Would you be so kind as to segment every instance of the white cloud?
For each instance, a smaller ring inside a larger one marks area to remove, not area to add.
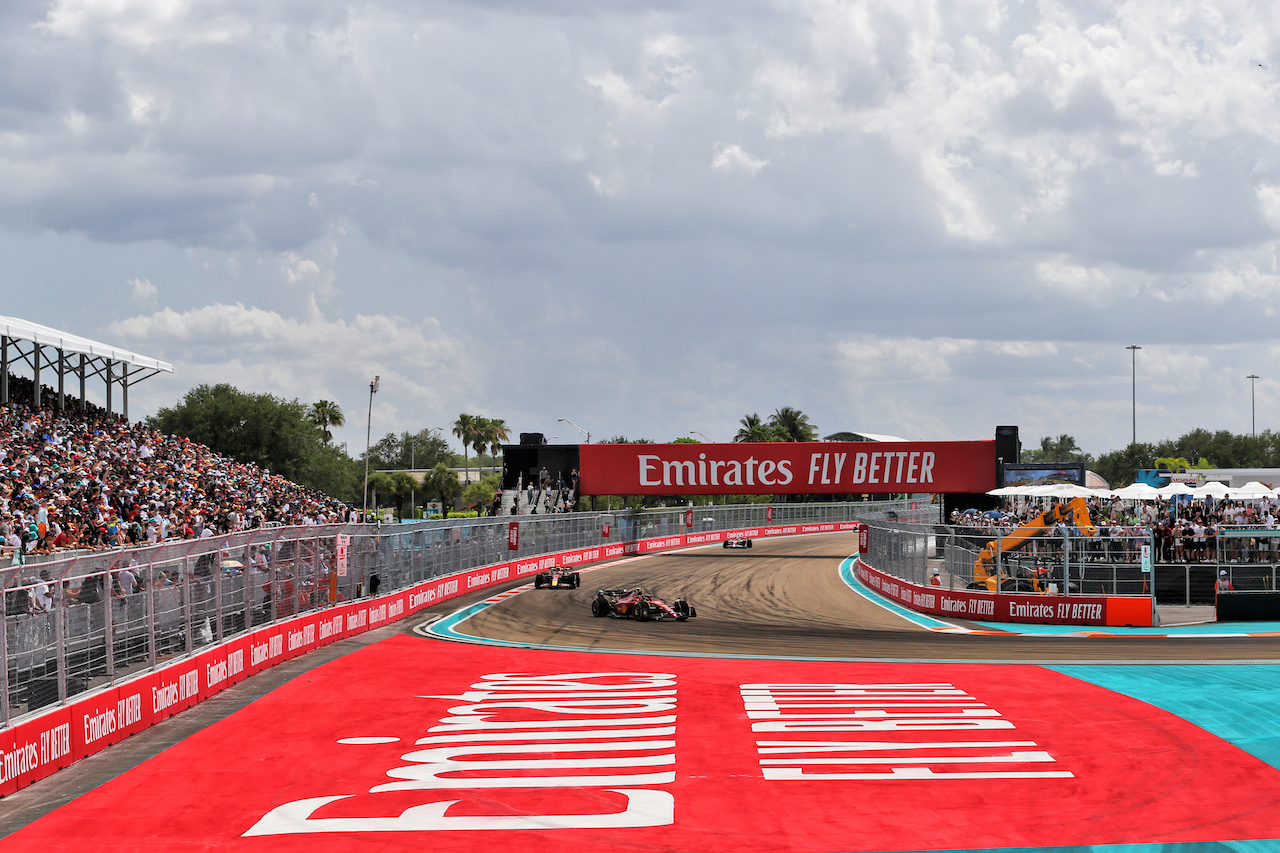
[[[768,165],[768,161],[751,156],[737,144],[725,144],[721,143],[716,146],[711,165],[713,169],[724,171],[740,171],[755,175]]]
[[[743,412],[797,404],[824,427],[985,438],[992,423],[1021,419],[1056,434],[1072,399],[1099,450],[1122,443],[1129,433],[1127,344],[1138,340],[1169,403],[1146,403],[1165,431],[1213,422],[1238,370],[1280,374],[1274,339],[1280,209],[1280,80],[1253,60],[1280,68],[1280,9],[1233,0],[1217,4],[877,0],[718,5],[459,4],[149,0],[53,0],[0,15],[0,102],[10,106],[0,144],[0,250],[38,286],[14,288],[12,312],[67,325],[182,364],[172,383],[230,380],[288,395],[362,395],[370,374],[401,375],[413,393],[394,398],[403,421],[440,421],[466,410],[518,413],[534,431],[579,412],[595,433],[666,436],[670,422],[728,434]],[[1166,378],[1154,370],[1157,355],[1181,366]],[[839,391],[828,386],[826,364],[839,365]],[[583,334],[597,335],[587,355],[574,349]],[[86,269],[109,285],[86,287]]]

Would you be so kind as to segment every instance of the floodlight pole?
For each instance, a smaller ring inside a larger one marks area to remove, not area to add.
[[[570,420],[566,418],[557,418],[557,421],[569,424],[572,427],[584,436],[587,444],[591,444],[591,434],[579,427]]]
[[[710,439],[706,435],[699,431],[695,430],[690,430],[689,433],[691,435],[696,435],[701,436],[704,441],[708,443],[712,443]]]
[[[369,465],[369,458],[371,446],[371,415],[373,395],[379,390],[380,382],[380,376],[375,375],[375,379],[370,384],[370,389],[366,437],[365,471],[364,477],[363,500],[361,522],[367,523]]]
[[[1131,345],[1125,348],[1131,351],[1132,357],[1132,427],[1133,431],[1132,436],[1132,444],[1136,444],[1136,351],[1143,347],[1136,345]]]
[[[1255,380],[1261,377],[1251,374],[1246,377],[1250,380],[1251,388],[1251,431],[1252,437],[1256,438],[1256,400],[1254,392],[1255,388]]]

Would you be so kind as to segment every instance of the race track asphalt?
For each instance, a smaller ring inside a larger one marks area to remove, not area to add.
[[[1280,637],[1090,636],[940,633],[916,625],[849,587],[840,577],[839,566],[857,548],[853,533],[754,540],[752,549],[695,548],[629,559],[582,572],[582,586],[575,590],[531,590],[489,606],[461,625],[461,633],[507,642],[569,648],[699,654],[918,661],[1117,662],[1257,661],[1280,660]],[[697,608],[698,616],[686,622],[636,623],[627,619],[590,618],[590,603],[597,589],[639,586],[668,600],[683,596]],[[949,619],[952,624],[990,631],[990,626]]]

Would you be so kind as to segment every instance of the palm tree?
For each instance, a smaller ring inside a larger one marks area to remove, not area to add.
[[[503,444],[510,441],[510,432],[506,425],[504,419],[489,419],[488,426],[489,453],[494,457],[501,452]]]
[[[337,403],[325,400],[321,400],[312,405],[309,415],[309,420],[322,431],[326,444],[333,438],[328,426],[341,427],[345,425],[345,417]]]
[[[491,419],[476,415],[470,440],[471,446],[477,452],[478,468],[478,475],[483,478],[483,470],[480,464],[480,459],[489,444],[488,438],[491,428]]]
[[[745,416],[740,420],[741,427],[736,434],[734,440],[736,442],[770,442],[779,440],[771,426],[764,423],[758,413],[754,413]]]
[[[770,419],[769,424],[778,435],[780,440],[790,442],[804,442],[815,441],[817,437],[817,430],[809,421],[807,415],[792,407],[783,407],[776,410]]]
[[[430,498],[438,499],[442,505],[443,516],[447,517],[449,505],[452,500],[462,494],[463,489],[455,474],[445,463],[441,462],[425,476],[422,485],[424,493]]]
[[[470,447],[476,430],[477,416],[464,414],[459,415],[452,428],[452,433],[461,441],[464,451],[464,478],[469,482],[469,460],[468,451]]]

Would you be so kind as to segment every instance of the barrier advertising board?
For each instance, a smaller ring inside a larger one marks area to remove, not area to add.
[[[1151,599],[1144,597],[1066,596],[1006,593],[996,594],[982,591],[950,590],[939,587],[918,585],[883,573],[859,561],[857,565],[858,579],[884,596],[913,610],[938,616],[996,622],[1098,626],[1151,626]]]

